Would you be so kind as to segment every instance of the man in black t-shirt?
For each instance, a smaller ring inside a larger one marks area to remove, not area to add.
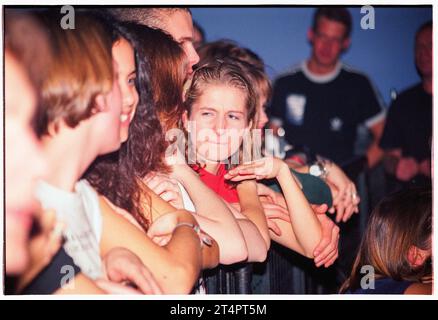
[[[385,113],[383,105],[371,82],[365,75],[346,66],[340,60],[341,54],[350,46],[351,16],[347,9],[335,7],[317,9],[313,19],[313,26],[308,32],[308,38],[312,46],[311,56],[291,72],[278,78],[274,84],[271,108],[271,128],[276,132],[280,127],[284,128],[286,141],[295,146],[303,145],[320,155],[329,158],[342,166],[356,156],[357,133],[361,126],[367,128],[373,137],[366,151],[368,166],[372,167],[379,162],[383,154],[378,145],[384,126]],[[338,280],[341,284],[351,270],[351,266],[360,240],[359,222],[356,218],[341,226],[340,252],[337,264]],[[340,195],[342,200],[357,196],[346,189],[344,194]]]
[[[428,22],[417,30],[415,41],[415,57],[417,69],[422,79],[422,82],[404,91],[398,96],[389,109],[387,123],[380,144],[385,151],[384,164],[388,175],[388,192],[404,187],[415,186],[424,186],[431,185],[431,150],[432,126],[432,22]]]
[[[302,63],[291,72],[278,78],[275,83],[271,108],[272,122],[274,131],[279,127],[284,127],[286,140],[293,145],[304,145],[314,152],[331,159],[340,164],[347,162],[355,156],[355,147],[358,127],[363,124],[370,130],[373,136],[373,140],[367,151],[368,162],[371,167],[380,160],[382,153],[377,143],[383,130],[385,113],[382,102],[378,98],[373,86],[365,75],[346,66],[339,60],[343,51],[347,49],[350,43],[351,17],[347,9],[341,8],[321,8],[316,11],[313,26],[308,33],[309,40],[312,45],[312,53],[310,59]]]

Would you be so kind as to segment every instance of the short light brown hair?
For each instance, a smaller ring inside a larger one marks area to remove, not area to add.
[[[129,8],[120,8],[108,9],[111,14],[117,19],[123,21],[130,21],[135,22],[146,25],[153,28],[157,28],[161,29],[166,30],[167,24],[167,18],[176,12],[183,11],[192,14],[188,8],[180,7],[159,7],[139,8],[131,7]]]
[[[93,15],[85,13],[76,13],[75,20],[75,29],[62,29],[57,16],[49,12],[41,14],[41,19],[50,33],[50,41],[53,48],[54,57],[49,65],[47,77],[42,86],[42,104],[43,111],[38,120],[37,130],[40,135],[46,133],[49,125],[55,122],[55,129],[59,121],[63,121],[72,128],[78,125],[80,121],[87,119],[94,113],[95,99],[99,94],[106,94],[111,90],[113,83],[112,48],[111,31],[104,27],[103,22]]]

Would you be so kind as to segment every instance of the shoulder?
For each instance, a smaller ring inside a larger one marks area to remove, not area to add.
[[[287,83],[295,80],[302,76],[303,76],[302,67],[302,63],[299,63],[289,68],[285,71],[277,75],[273,80],[274,84],[278,85],[279,84]]]
[[[423,295],[431,295],[432,293],[432,284],[417,283],[413,283],[405,290],[404,294]]]
[[[354,81],[357,83],[367,85],[372,85],[372,82],[369,77],[366,73],[350,65],[343,63],[342,67],[342,71],[344,75],[344,77],[348,78],[349,81]]]
[[[421,84],[416,84],[407,88],[399,93],[396,99],[396,101],[402,101],[408,99],[416,98],[418,95],[422,90]]]
[[[131,214],[127,211],[113,204],[109,199],[104,196],[99,196],[99,200],[102,210],[103,211],[107,210],[106,211],[110,210],[113,213],[115,213],[121,216],[135,226],[142,231],[143,231],[142,227],[139,224]]]

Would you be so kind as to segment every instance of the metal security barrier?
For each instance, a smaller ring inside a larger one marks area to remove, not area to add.
[[[244,263],[237,264],[234,264],[229,266],[221,265],[214,269],[204,272],[204,276],[206,281],[207,293],[210,294],[251,294],[252,290],[251,286],[252,280],[252,264]]]

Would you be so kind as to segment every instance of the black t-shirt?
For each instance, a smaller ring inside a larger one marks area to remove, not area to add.
[[[413,157],[420,162],[431,157],[432,118],[432,96],[424,91],[421,83],[402,92],[392,104],[389,110],[384,131],[380,143],[381,148],[385,150],[397,149],[401,149],[403,157]]]
[[[272,117],[281,120],[286,133],[284,138],[293,145],[304,145],[316,153],[342,164],[355,156],[355,148],[358,126],[362,124],[370,127],[384,117],[384,109],[371,83],[367,77],[339,63],[332,74],[324,76],[315,76],[308,71],[305,62],[294,71],[277,79],[274,85],[272,102],[270,110]]]
[[[49,265],[46,266],[20,294],[31,294],[35,295],[52,294],[59,289],[63,283],[66,283],[67,278],[71,279],[81,272],[80,268],[76,265],[71,257],[67,254],[62,247],[55,255]]]

